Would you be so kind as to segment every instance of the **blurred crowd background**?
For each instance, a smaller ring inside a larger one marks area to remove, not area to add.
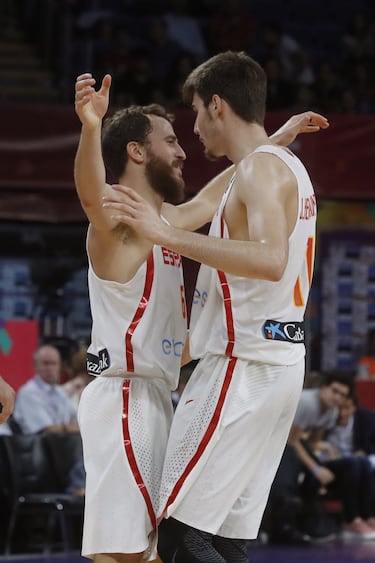
[[[99,79],[109,71],[115,78],[111,102],[117,105],[158,101],[172,107],[180,105],[180,85],[193,67],[215,53],[226,49],[245,50],[263,65],[268,77],[268,110],[287,109],[294,112],[313,109],[323,112],[371,114],[375,113],[374,76],[375,31],[374,26],[375,3],[370,0],[253,0],[47,0],[2,0],[0,8],[1,25],[0,48],[0,95],[3,100],[28,100],[68,102],[72,99],[72,84],[79,73],[90,71]]]

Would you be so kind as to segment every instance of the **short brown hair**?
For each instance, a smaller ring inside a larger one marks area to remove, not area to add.
[[[194,93],[197,93],[207,108],[212,99],[212,95],[216,94],[225,100],[239,117],[248,122],[255,122],[263,126],[265,115],[267,84],[266,74],[260,65],[243,51],[239,52],[227,51],[212,57],[194,69],[187,78],[183,86],[182,93],[185,102],[191,105]]]
[[[153,115],[161,117],[173,124],[174,118],[173,114],[167,112],[165,108],[158,104],[152,104],[145,106],[139,106],[133,105],[123,109],[119,110],[105,120],[102,133],[102,151],[104,163],[106,167],[117,179],[124,173],[128,160],[126,147],[129,142],[135,141],[141,144],[146,144],[148,135],[152,132],[152,126],[149,116]]]

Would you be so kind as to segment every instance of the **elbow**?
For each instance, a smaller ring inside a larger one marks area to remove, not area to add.
[[[278,282],[282,279],[285,272],[287,260],[283,257],[276,257],[269,264],[267,280],[274,282]]]

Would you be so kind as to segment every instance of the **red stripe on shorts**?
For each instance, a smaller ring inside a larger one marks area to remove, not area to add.
[[[158,521],[158,524],[163,519],[169,506],[174,502],[186,479],[197,463],[203,454],[218,424],[224,403],[229,387],[237,360],[238,359],[233,357],[229,359],[223,384],[220,393],[213,415],[209,423],[205,433],[194,455],[190,460],[185,469],[176,483],[168,499],[165,507]]]
[[[139,489],[144,498],[153,528],[156,529],[156,517],[150,496],[148,492],[137,463],[131,440],[129,426],[129,400],[131,380],[129,379],[125,379],[123,385],[123,413],[122,417],[123,437],[126,454],[130,465],[130,467],[136,482]]]

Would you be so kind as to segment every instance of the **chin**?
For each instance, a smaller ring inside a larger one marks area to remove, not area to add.
[[[222,155],[216,155],[207,149],[206,149],[204,153],[207,160],[211,161],[215,161],[222,157],[220,156]]]

